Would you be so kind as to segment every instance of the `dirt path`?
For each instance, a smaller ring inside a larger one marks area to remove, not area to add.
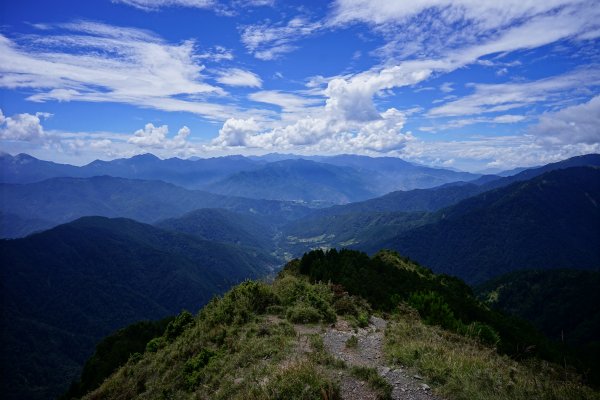
[[[383,352],[384,331],[387,325],[386,321],[377,317],[372,317],[368,327],[360,329],[356,332],[349,326],[347,322],[340,319],[333,327],[328,327],[323,335],[323,339],[326,350],[336,358],[345,361],[348,366],[360,366],[373,368],[393,386],[392,399],[415,400],[441,400],[433,394],[429,388],[418,375],[413,375],[402,369],[392,369],[387,365]],[[359,380],[349,374],[340,373],[342,398],[347,400],[370,399],[376,399],[376,396],[366,383]],[[357,347],[348,348],[346,343],[352,336],[357,336]]]

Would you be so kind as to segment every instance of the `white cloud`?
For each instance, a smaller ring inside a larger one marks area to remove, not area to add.
[[[402,132],[405,121],[405,116],[403,112],[392,108],[380,114],[378,119],[370,121],[354,121],[335,118],[334,114],[321,112],[300,118],[291,123],[271,124],[266,123],[262,124],[253,119],[244,120],[232,119],[226,121],[217,138],[211,144],[217,147],[235,147],[258,148],[262,150],[294,151],[299,152],[336,154],[345,152],[374,154],[400,149],[409,141],[413,139],[411,134]]]
[[[238,68],[232,68],[228,69],[219,71],[217,81],[222,84],[232,86],[254,87],[259,88],[262,86],[262,81],[259,76],[252,72]]]
[[[233,0],[229,1],[211,0],[112,0],[113,3],[120,3],[134,7],[144,11],[158,11],[164,8],[175,7],[181,7],[203,9],[209,9],[219,14],[229,16],[236,15],[236,9],[252,7],[272,6],[275,0]]]
[[[45,134],[40,118],[47,118],[51,116],[51,114],[45,113],[27,114],[29,113],[16,114],[11,117],[6,117],[0,108],[0,138],[6,140],[29,141],[35,141],[44,138]]]
[[[302,147],[307,150],[321,151],[326,143],[333,149],[345,149],[350,142],[358,147],[350,152],[371,151],[396,151],[412,140],[412,135],[400,132],[404,122],[393,124],[389,130],[386,126],[394,119],[377,109],[374,98],[384,95],[391,89],[415,85],[435,75],[452,71],[474,62],[485,55],[533,48],[576,35],[585,24],[576,23],[578,18],[591,22],[590,16],[569,8],[560,8],[546,15],[535,4],[529,8],[515,11],[519,17],[517,23],[507,16],[513,24],[506,26],[497,26],[491,20],[480,20],[479,25],[494,26],[495,31],[481,40],[463,43],[462,47],[428,58],[427,57],[379,66],[357,74],[333,77],[308,84],[311,93],[325,95],[325,106],[320,109],[313,107],[308,110],[309,116],[296,115],[260,128],[260,133],[245,132],[236,143],[251,147],[286,150]],[[524,104],[548,99],[547,93],[563,91],[565,87],[584,87],[590,84],[590,70],[580,70],[553,80],[536,83],[512,93],[519,85],[508,83],[501,96],[490,85],[475,85],[476,95],[470,99],[460,99],[430,110],[430,115],[464,115],[506,111]],[[288,45],[294,32],[290,25],[303,28],[313,23],[300,19],[294,23],[278,27],[266,26],[246,28],[243,35],[244,42],[250,51],[279,44]],[[508,114],[489,118],[472,118],[454,122],[464,125],[480,122],[497,123],[517,123],[525,117]],[[380,142],[370,129],[375,126],[380,130]],[[377,145],[367,147],[363,139],[367,137]],[[316,23],[316,30],[323,29],[323,24]],[[384,2],[381,9],[386,10],[388,2]],[[300,32],[295,37],[312,34]],[[318,88],[326,81],[325,89]],[[478,96],[480,91],[486,91],[485,95]]]
[[[301,96],[295,94],[272,90],[268,91],[261,91],[253,93],[248,96],[250,100],[263,103],[276,105],[282,108],[286,112],[301,112],[308,107],[313,106],[322,102],[323,100]]]
[[[261,130],[258,123],[252,118],[246,120],[231,118],[224,122],[222,129],[221,127],[218,137],[214,139],[212,143],[215,145],[223,147],[230,147],[247,146],[248,144],[246,140],[247,137],[256,133]]]
[[[555,112],[548,112],[540,116],[538,123],[530,128],[530,132],[534,135],[539,138],[540,142],[549,145],[578,144],[600,145],[600,96],[596,96],[585,103],[571,106]]]
[[[449,93],[453,91],[454,91],[453,84],[454,83],[448,82],[444,82],[440,87],[440,91],[444,92],[445,93]]]
[[[474,93],[429,110],[429,116],[452,116],[471,115],[508,110],[531,104],[563,98],[570,93],[586,88],[590,88],[600,85],[600,71],[594,68],[589,69],[580,69],[572,72],[535,81],[499,84],[473,84]]]
[[[133,136],[128,139],[128,143],[141,147],[163,149],[175,149],[184,147],[188,144],[186,140],[190,133],[190,129],[186,126],[181,128],[173,139],[168,139],[167,137],[169,130],[167,125],[155,126],[151,123],[147,123],[144,128],[136,131]]]
[[[471,125],[484,123],[489,124],[514,124],[523,121],[527,118],[523,115],[505,114],[506,115],[501,115],[491,118],[484,118],[480,117],[476,118],[464,118],[451,120],[445,123],[428,126],[419,127],[419,131],[430,132],[436,132],[451,129],[456,129]]]
[[[323,26],[321,22],[312,22],[303,17],[295,17],[289,21],[286,25],[275,25],[268,23],[247,26],[242,29],[241,40],[247,50],[257,58],[263,60],[272,60],[296,49],[293,43],[304,37],[310,36],[315,34],[322,30]]]
[[[501,2],[470,0],[425,0],[417,2],[398,2],[382,0],[336,0],[332,17],[333,22],[341,24],[356,21],[364,22],[377,25],[405,22],[416,15],[427,12],[446,22],[451,22],[455,23],[464,20],[471,21],[479,25],[484,29],[492,29],[504,26],[512,22],[516,19],[529,17],[555,9],[562,6],[585,3],[585,1],[561,0],[552,0],[541,2],[537,1],[505,0]]]
[[[30,88],[38,91],[27,99],[42,102],[51,100],[123,103],[169,111],[189,111],[211,119],[225,119],[241,113],[236,107],[206,101],[207,96],[223,96],[226,92],[219,87],[204,82],[203,66],[197,62],[195,41],[189,40],[176,44],[167,43],[150,32],[137,29],[116,27],[103,24],[83,21],[54,27],[71,32],[60,34],[31,35],[19,37],[16,42],[0,34],[0,87],[11,88]]]
[[[581,143],[558,146],[547,146],[539,142],[535,136],[527,135],[511,136],[471,138],[463,140],[426,142],[419,140],[408,141],[402,149],[392,154],[411,161],[431,165],[441,165],[445,160],[454,159],[454,167],[470,170],[474,168],[481,168],[482,164],[488,167],[507,169],[519,167],[540,165],[555,162],[579,155],[600,152],[600,144],[589,144]]]
[[[203,53],[196,55],[196,58],[200,59],[204,59],[215,62],[219,62],[225,60],[229,61],[234,59],[232,50],[226,48],[222,46],[217,45],[210,49],[209,49]]]
[[[219,3],[213,0],[111,0],[115,3],[122,3],[146,11],[156,11],[162,8],[171,7],[189,7],[193,8],[208,9],[214,7]]]

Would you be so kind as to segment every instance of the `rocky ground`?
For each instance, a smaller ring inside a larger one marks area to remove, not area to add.
[[[344,361],[349,368],[356,366],[374,368],[393,388],[392,399],[413,400],[441,400],[438,396],[434,395],[428,385],[424,382],[422,377],[402,368],[395,368],[387,364],[383,351],[384,334],[387,324],[383,318],[372,317],[369,325],[365,328],[354,329],[346,321],[341,319],[334,325],[324,328],[312,326],[296,325],[296,330],[299,335],[299,346],[306,350],[308,346],[305,339],[308,335],[317,333],[322,336],[325,348],[334,358]],[[342,398],[346,400],[377,399],[377,395],[368,383],[354,377],[348,369],[337,372],[340,385]],[[347,346],[348,341],[352,336],[356,336],[356,346]]]

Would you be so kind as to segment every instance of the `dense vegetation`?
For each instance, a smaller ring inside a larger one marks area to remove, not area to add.
[[[271,223],[277,224],[306,215],[310,211],[305,207],[287,202],[229,197],[196,190],[189,190],[159,181],[149,181],[125,179],[106,176],[87,178],[56,178],[29,184],[0,184],[0,192],[2,196],[1,212],[27,219],[40,219],[56,225],[74,220],[80,217],[89,216],[124,217],[148,223],[167,218],[178,217],[188,212],[201,208],[222,208],[237,212],[268,217]],[[8,231],[11,236],[22,234],[22,230]]]
[[[554,340],[566,343],[575,349],[584,371],[588,364],[590,381],[600,383],[600,372],[597,366],[600,355],[600,293],[600,273],[593,271],[561,270],[530,270],[514,272],[491,280],[476,288],[478,297],[494,308],[520,317],[532,322],[538,329]]]
[[[411,213],[399,212],[366,212],[362,213],[337,214],[322,216],[312,216],[288,223],[280,229],[282,233],[279,247],[291,254],[301,254],[310,249],[315,248],[358,247],[366,245],[375,238],[381,240],[394,238],[401,233],[406,232],[430,222],[435,221],[435,217],[427,213],[415,212]]]
[[[202,239],[242,245],[260,248],[266,250],[273,250],[273,239],[276,230],[263,218],[253,215],[236,213],[225,209],[205,209],[193,211],[177,218],[172,218],[160,221],[154,225],[163,229],[190,234]]]
[[[158,321],[143,321],[135,323],[119,330],[103,339],[97,344],[94,354],[88,359],[83,368],[80,378],[72,384],[67,393],[60,398],[64,399],[79,398],[100,386],[101,383],[133,356],[143,353],[151,340],[162,336],[168,324],[172,325],[173,317],[168,317]]]
[[[525,182],[518,182],[502,188],[486,192],[439,211],[438,221],[401,234],[392,239],[380,241],[375,240],[367,246],[358,246],[374,252],[381,248],[391,248],[409,256],[438,272],[448,273],[462,278],[471,283],[479,283],[490,278],[513,270],[531,268],[563,268],[596,269],[600,266],[600,210],[598,206],[600,199],[600,169],[595,167],[576,167],[547,173]]]
[[[598,398],[597,394],[579,383],[577,376],[559,366],[540,362],[535,357],[522,362],[497,354],[495,346],[486,343],[486,338],[466,332],[456,333],[453,328],[446,329],[430,318],[438,316],[439,308],[414,310],[404,302],[393,305],[399,297],[410,299],[414,293],[424,293],[443,301],[455,289],[457,297],[465,294],[466,286],[457,280],[437,276],[394,253],[382,253],[371,259],[360,253],[348,251],[314,252],[288,264],[271,285],[258,282],[245,282],[205,306],[195,318],[181,313],[176,329],[167,329],[161,337],[151,341],[143,354],[135,355],[95,391],[87,395],[87,399],[169,398],[254,399],[339,399],[339,377],[348,374],[366,381],[382,399],[389,398],[389,389],[375,371],[367,368],[351,368],[333,358],[324,348],[319,326],[314,329],[301,328],[304,323],[330,323],[341,317],[358,326],[368,323],[370,310],[379,306],[351,293],[360,290],[369,298],[383,300],[390,323],[386,332],[385,349],[389,364],[415,367],[446,399],[517,399]],[[382,271],[388,279],[394,275],[394,271],[414,285],[421,281],[432,289],[428,292],[406,286],[391,293],[384,287],[385,296],[379,296],[370,286]],[[338,284],[316,282],[319,274],[338,277],[337,269],[356,277],[373,268],[360,285],[355,277],[345,280],[348,287]],[[438,291],[440,282],[449,285],[443,293]]]
[[[117,328],[142,319],[155,319],[174,314],[184,308],[195,310],[210,300],[215,293],[221,293],[245,278],[264,276],[278,263],[271,256],[255,249],[250,250],[232,245],[205,241],[189,236],[166,231],[130,220],[87,217],[23,239],[0,240],[0,277],[3,300],[0,364],[3,368],[0,391],[8,399],[33,398],[48,398],[61,392],[77,374],[99,339]]]
[[[250,171],[243,171],[228,177],[207,187],[207,190],[217,193],[242,197],[296,201],[329,205],[334,204],[342,204],[374,197],[381,193],[376,191],[370,186],[368,177],[349,167],[335,166],[302,159],[298,160],[287,160],[270,163],[261,168]]]
[[[599,170],[595,168],[570,168],[541,175],[544,171],[599,163],[600,155],[588,155],[525,171],[509,177],[486,176],[470,182],[457,182],[438,188],[398,192],[363,202],[323,209],[310,209],[297,203],[232,197],[178,187],[168,183],[101,176],[89,178],[57,178],[30,184],[0,184],[1,201],[0,220],[3,236],[20,236],[86,215],[125,216],[156,223],[156,227],[122,219],[86,218],[20,240],[0,241],[0,282],[3,294],[0,363],[1,391],[6,398],[48,398],[60,392],[76,376],[98,339],[119,327],[141,319],[154,319],[179,312],[183,308],[194,310],[242,279],[267,275],[280,261],[272,255],[296,256],[314,248],[351,247],[375,253],[382,247],[398,250],[434,269],[478,282],[509,270],[524,268],[598,268],[600,257]],[[372,259],[358,252],[311,252],[300,262],[290,263],[279,282],[302,264],[313,282],[332,282],[309,303],[282,304],[279,296],[260,317],[272,322],[273,316],[292,322],[331,321],[337,312],[357,327],[367,324],[370,310],[394,315],[407,304],[420,313],[419,326],[430,342],[421,342],[402,321],[413,321],[410,310],[397,318],[398,338],[414,341],[416,353],[454,348],[453,342],[479,345],[483,342],[516,359],[537,357],[575,364],[589,381],[597,381],[597,313],[589,307],[598,303],[593,288],[599,286],[593,275],[524,274],[491,283],[487,290],[496,303],[482,304],[461,280],[433,273],[391,253],[379,253]],[[312,158],[322,164],[306,161],[271,163],[270,157],[199,160],[161,160],[149,155],[108,162],[97,161],[84,168],[47,163],[25,156],[0,156],[3,180],[26,181],[85,172],[134,177],[160,177],[168,181],[211,183],[243,171],[269,173],[261,191],[292,188],[302,195],[309,184],[301,169],[316,166],[332,173],[314,190],[335,187],[335,196],[350,190],[352,195],[394,183],[410,187],[474,176],[417,166],[395,159],[347,156]],[[529,319],[547,335],[584,348],[578,355],[547,341],[528,324],[499,313],[503,310]],[[201,369],[215,357],[213,347],[201,353],[190,369]],[[142,353],[139,342],[135,351],[124,350],[103,371],[121,365],[126,354]],[[202,176],[200,172],[230,162],[228,173]],[[425,361],[399,352],[407,364],[430,368]],[[171,334],[149,346],[157,352],[169,346]],[[299,377],[319,372],[323,364],[304,366]],[[282,183],[299,172],[298,180],[287,186]],[[366,190],[360,177],[371,177]]]
[[[486,342],[496,346],[500,352],[519,357],[527,357],[533,355],[559,361],[561,353],[527,323],[491,311],[475,298],[471,289],[460,279],[445,275],[437,275],[413,262],[390,252],[381,252],[370,258],[365,253],[349,250],[332,250],[325,252],[319,250],[304,254],[298,266],[299,272],[306,275],[313,281],[331,282],[342,285],[349,293],[363,297],[376,309],[389,313],[404,302],[409,304],[420,312],[424,321],[460,333],[479,337]],[[523,349],[534,349],[527,353]]]

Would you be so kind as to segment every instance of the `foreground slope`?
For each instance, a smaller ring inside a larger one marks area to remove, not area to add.
[[[226,244],[205,241],[189,236],[166,231],[130,220],[87,217],[23,239],[0,240],[0,257],[3,300],[2,307],[3,343],[2,359],[3,375],[1,391],[6,398],[50,398],[60,393],[75,375],[98,339],[120,326],[142,319],[154,319],[177,313],[183,308],[195,310],[206,302],[216,293],[221,293],[242,279],[266,275],[276,263],[271,257],[254,249],[246,249]]]
[[[525,182],[520,182],[473,197],[440,211],[437,222],[420,227],[382,242],[375,241],[366,247],[372,251],[382,247],[395,249],[430,267],[435,271],[451,274],[472,282],[478,282],[517,269],[536,269],[569,268],[598,269],[600,264],[600,169],[592,167],[575,167],[547,173]]]
[[[493,279],[477,287],[476,291],[479,297],[493,308],[528,320],[549,337],[573,347],[577,350],[581,359],[587,360],[589,364],[597,363],[600,358],[600,301],[600,272],[575,270],[525,270],[510,273]],[[587,372],[594,381],[600,382],[600,370]]]
[[[272,285],[258,282],[245,282],[203,308],[195,318],[181,313],[163,335],[148,342],[144,352],[135,354],[97,389],[87,395],[86,399],[183,398],[236,399],[328,399],[359,398],[382,399],[521,399],[598,398],[598,393],[583,385],[572,371],[531,358],[521,363],[497,352],[485,331],[493,332],[491,325],[472,322],[464,332],[436,321],[438,317],[461,319],[458,315],[463,307],[474,307],[495,326],[507,320],[479,304],[458,281],[434,275],[425,269],[395,254],[386,252],[369,259],[366,255],[350,251],[310,253],[288,264]],[[375,279],[382,271],[389,277],[406,281],[406,285],[398,288],[390,286],[378,291],[373,281],[364,281],[361,273],[372,269],[368,276]],[[333,277],[329,285],[318,282],[319,273]],[[361,295],[373,301],[380,295],[391,303],[367,302]],[[523,345],[536,338],[523,336]],[[422,302],[428,295],[431,299],[438,296],[432,303]],[[463,304],[452,301],[453,295],[463,300]],[[372,316],[372,312],[382,313],[383,318]],[[502,334],[499,341],[507,340],[508,336]]]

